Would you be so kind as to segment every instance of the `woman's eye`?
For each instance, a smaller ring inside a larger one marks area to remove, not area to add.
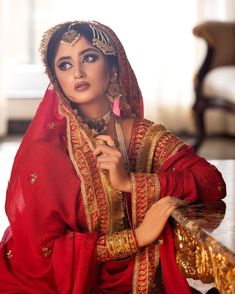
[[[83,63],[85,63],[94,62],[97,58],[97,56],[95,55],[86,55],[84,58]]]
[[[66,62],[61,62],[58,66],[60,70],[64,70],[63,71],[68,69],[71,68],[72,65],[70,63]]]

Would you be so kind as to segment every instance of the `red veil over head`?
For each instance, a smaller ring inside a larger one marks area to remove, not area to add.
[[[55,280],[66,290],[73,279],[78,280],[76,286],[80,289],[78,293],[85,293],[92,284],[87,285],[86,280],[94,273],[96,258],[95,244],[97,228],[99,221],[97,204],[95,200],[98,192],[102,195],[102,183],[92,155],[94,144],[90,131],[77,120],[70,105],[52,83],[46,91],[45,95],[23,139],[15,158],[7,192],[6,205],[6,211],[10,224],[10,228],[6,233],[1,244],[1,254],[8,256],[11,251],[13,263],[9,265],[7,259],[5,264],[0,266],[2,269],[0,281],[0,285],[9,282],[7,288],[27,290],[34,287],[32,277],[37,277],[40,287],[47,289],[49,293],[56,293],[53,284],[51,263],[55,262],[58,266],[53,268]],[[118,59],[118,69],[119,83],[122,89],[123,96],[120,105],[120,115],[124,117],[132,116],[143,117],[143,105],[142,96],[134,73],[126,56],[123,46],[113,31],[109,28],[97,22],[91,23],[106,33],[112,40],[116,48]],[[73,245],[65,246],[64,241],[61,237],[65,233],[67,227],[72,231],[88,231],[90,236],[77,234]],[[82,273],[77,271],[80,279],[76,279],[74,267],[66,274],[62,271],[70,264],[75,264],[78,257],[77,267],[85,258]],[[51,36],[56,31],[65,24],[61,24],[47,31],[43,38],[42,46],[47,46]],[[86,254],[76,255],[72,249],[78,242],[79,246],[86,249]],[[15,271],[12,275],[6,268],[13,267]],[[66,260],[60,257],[69,255]],[[80,192],[83,197],[77,197]],[[70,274],[71,278],[64,278]],[[0,259],[1,264],[4,259]]]

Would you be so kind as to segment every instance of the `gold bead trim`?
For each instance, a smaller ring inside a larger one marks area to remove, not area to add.
[[[74,24],[72,23],[69,27],[67,33],[66,31],[62,37],[61,42],[61,44],[68,46],[75,46],[76,43],[80,40],[81,36],[81,34],[80,34],[75,30],[71,29],[71,26]]]

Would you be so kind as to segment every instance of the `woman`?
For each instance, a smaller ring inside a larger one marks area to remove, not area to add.
[[[195,154],[193,150],[161,125],[155,124],[143,118],[142,96],[134,74],[119,40],[111,29],[97,22],[76,22],[61,23],[45,33],[42,40],[40,50],[51,83],[27,132],[16,156],[7,192],[6,211],[11,225],[2,239],[0,263],[0,285],[1,293],[161,293],[192,293],[177,267],[175,261],[171,230],[167,220],[173,210],[178,206],[194,201],[211,201],[220,199],[225,196],[225,185],[221,176],[217,169]]]

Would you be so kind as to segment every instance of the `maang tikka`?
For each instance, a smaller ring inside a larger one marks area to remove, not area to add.
[[[93,24],[89,24],[89,26],[92,31],[92,45],[93,45],[99,49],[106,55],[116,55],[116,50],[114,45],[112,41],[107,35],[107,34],[94,25]],[[81,37],[81,34],[76,31],[76,30],[72,28],[75,25],[80,22],[74,22],[69,25],[68,29],[63,35],[61,39],[61,43],[68,46],[74,46]]]
[[[73,23],[69,25],[68,29],[63,35],[61,39],[61,43],[68,46],[74,46],[78,41],[79,39],[80,41],[81,36],[82,35],[75,30],[70,28],[76,23]]]

